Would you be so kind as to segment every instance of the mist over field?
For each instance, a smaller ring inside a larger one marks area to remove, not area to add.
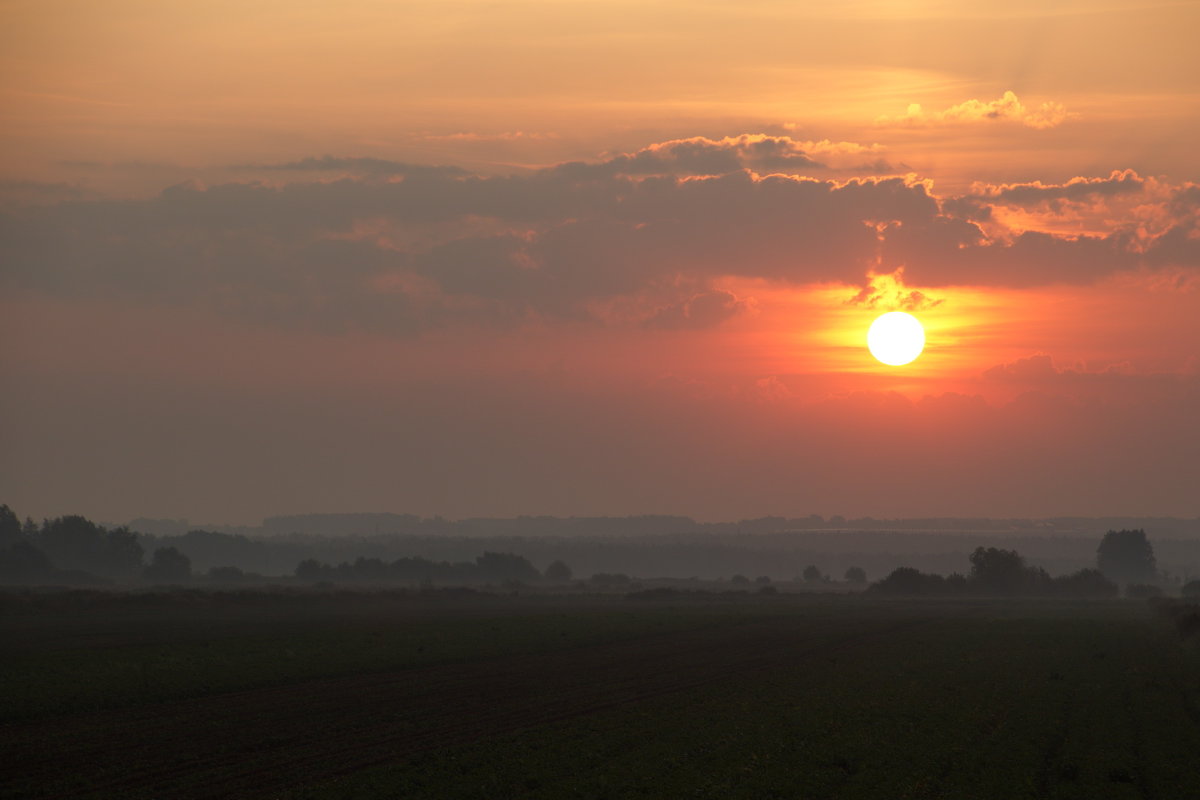
[[[272,517],[256,528],[220,528],[205,535],[181,520],[132,520],[128,527],[143,534],[144,547],[175,546],[190,557],[196,570],[229,565],[269,575],[290,574],[298,562],[310,558],[333,563],[369,557],[389,561],[408,556],[441,561],[468,561],[484,551],[512,552],[526,557],[542,570],[556,559],[568,563],[580,578],[597,573],[623,573],[640,577],[726,579],[737,573],[783,581],[798,579],[806,567],[815,564],[830,576],[840,578],[848,567],[859,566],[874,580],[903,565],[946,574],[968,570],[968,553],[980,546],[1014,549],[1052,574],[1064,574],[1095,565],[1097,546],[1106,530],[1146,528],[1153,540],[1160,568],[1178,580],[1200,576],[1200,520],[1152,519],[963,520],[959,519],[883,520],[809,517],[800,519],[764,518],[733,523],[700,523],[685,517],[636,517],[475,519],[454,521],[395,514],[328,514]]]
[[[11,797],[431,797],[693,796],[704,797],[894,797],[898,786],[913,797],[1007,797],[1024,785],[1030,797],[1105,797],[1115,790],[1176,797],[1200,790],[1200,686],[1199,519],[936,520],[755,519],[736,523],[701,523],[686,517],[554,517],[452,520],[393,514],[322,514],[270,518],[257,528],[202,530],[182,520],[135,519],[127,526],[106,526],[76,515],[23,521],[5,504],[0,507],[0,633],[12,654],[0,667],[0,743],[23,768],[0,780],[0,791]]]

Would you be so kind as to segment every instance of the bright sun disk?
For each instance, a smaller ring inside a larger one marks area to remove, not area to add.
[[[876,318],[870,327],[867,336],[867,345],[872,355],[881,362],[893,366],[908,364],[917,358],[923,350],[925,342],[925,334],[922,324],[911,314],[896,311],[886,313]]]

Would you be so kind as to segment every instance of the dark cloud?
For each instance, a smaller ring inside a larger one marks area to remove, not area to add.
[[[810,156],[804,149],[804,144],[785,136],[744,135],[717,140],[702,137],[674,140],[652,145],[632,153],[616,155],[596,163],[572,162],[555,167],[556,171],[575,178],[623,175],[634,176],[663,175],[717,176],[748,169],[763,173],[777,172],[795,174],[802,174],[826,169],[826,165]]]
[[[1055,366],[1051,356],[1044,354],[1037,354],[1024,358],[1009,363],[995,365],[984,372],[984,377],[989,380],[1029,382],[1039,382],[1058,377],[1061,373]]]
[[[1174,224],[1163,233],[1155,238],[1145,254],[1145,262],[1153,266],[1165,266],[1200,267],[1200,227],[1193,221]]]
[[[905,265],[910,283],[931,286],[960,285],[1026,287],[1060,284],[1084,284],[1093,282],[1117,271],[1135,268],[1143,259],[1141,255],[1127,248],[1125,237],[1116,234],[1107,236],[1062,236],[1036,231],[1025,231],[1008,240],[990,239],[973,223],[941,216],[922,226],[890,226],[886,232],[883,248],[884,268]]]
[[[647,327],[658,329],[704,329],[714,327],[742,311],[745,307],[745,302],[732,293],[720,290],[697,293],[684,301],[661,308],[645,322]]]
[[[12,209],[0,217],[0,282],[59,295],[118,296],[149,303],[191,305],[270,324],[407,333],[466,319],[504,325],[534,316],[596,320],[596,302],[627,298],[651,327],[706,327],[735,314],[738,302],[709,289],[715,277],[736,276],[794,283],[854,282],[900,269],[911,286],[990,285],[1014,287],[1087,282],[1142,265],[1200,266],[1193,188],[1184,187],[1158,200],[1168,221],[1157,233],[1065,236],[1037,231],[990,235],[985,228],[991,203],[1007,197],[1064,199],[1134,191],[1141,179],[1129,172],[1057,186],[1024,185],[961,198],[938,199],[925,182],[904,177],[833,180],[771,173],[771,168],[815,164],[802,146],[789,138],[758,136],[670,141],[591,165],[565,164],[519,175],[483,177],[446,167],[422,167],[375,159],[312,158],[269,168],[361,172],[358,177],[269,185],[258,183],[180,184],[146,200],[92,200]],[[937,301],[922,291],[869,288],[853,302],[919,309]],[[874,155],[872,148],[824,142],[809,147],[826,154]],[[664,297],[662,286],[690,287]]]
[[[991,202],[1014,205],[1032,205],[1062,201],[1086,202],[1098,197],[1107,197],[1142,193],[1146,182],[1132,170],[1112,171],[1108,178],[1092,178],[1076,177],[1063,184],[1045,184],[1038,182],[976,187],[976,193]]]
[[[1038,353],[1009,363],[998,364],[986,370],[981,377],[988,381],[1045,389],[1074,387],[1079,388],[1125,388],[1141,392],[1154,387],[1163,388],[1177,387],[1190,382],[1195,387],[1195,379],[1182,373],[1170,372],[1136,372],[1128,362],[1111,363],[1098,366],[1088,366],[1081,364],[1058,366],[1051,355]]]

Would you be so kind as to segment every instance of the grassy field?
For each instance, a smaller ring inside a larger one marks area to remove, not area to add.
[[[1200,798],[1200,651],[1140,603],[941,602],[819,595],[631,600],[618,597],[527,597],[432,594],[211,594],[194,592],[160,596],[55,595],[3,597],[0,627],[7,651],[0,670],[0,741],[10,766],[0,788],[5,797],[563,797]]]

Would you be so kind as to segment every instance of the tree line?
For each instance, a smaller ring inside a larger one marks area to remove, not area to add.
[[[0,505],[0,584],[69,584],[76,585],[147,582],[162,584],[184,584],[194,579],[190,558],[174,546],[155,548],[148,561],[137,533],[124,526],[109,529],[77,514],[44,520],[40,525],[28,517],[23,523],[8,505]],[[437,562],[419,558],[402,558],[390,563],[372,557],[331,565],[311,559],[300,562],[294,573],[299,580],[311,582],[389,583],[393,582],[490,583],[571,580],[571,569],[561,561],[555,561],[542,573],[526,558],[510,553],[486,552],[471,562]],[[204,577],[214,583],[240,583],[264,577],[245,572],[236,566],[211,567]]]
[[[487,583],[527,583],[545,580],[561,582],[570,580],[572,576],[570,568],[560,560],[549,565],[543,574],[527,558],[511,553],[485,552],[470,562],[438,562],[419,557],[403,557],[389,563],[377,558],[359,558],[354,561],[330,565],[310,558],[300,562],[295,571],[295,577],[303,582],[395,583],[435,583],[458,584]]]
[[[882,594],[933,595],[1117,597],[1123,585],[1127,596],[1152,597],[1162,593],[1153,548],[1144,529],[1108,531],[1097,548],[1097,566],[1059,577],[1052,577],[1042,568],[1029,565],[1017,551],[992,547],[979,547],[969,556],[970,570],[966,575],[955,573],[948,576],[925,573],[910,567],[901,567],[870,587],[870,591]],[[1183,587],[1184,596],[1200,595],[1200,581],[1192,581]]]
[[[158,547],[148,557],[137,533],[124,526],[109,529],[76,514],[35,522],[27,517],[23,523],[8,505],[0,505],[0,584],[186,583],[194,578],[190,558],[174,546]],[[1043,568],[1030,566],[1016,550],[979,546],[971,555],[969,573],[945,576],[902,566],[868,588],[880,594],[1059,596],[1113,597],[1124,587],[1127,596],[1152,596],[1162,593],[1153,548],[1142,529],[1106,532],[1096,551],[1096,567],[1053,578]],[[528,558],[509,552],[487,551],[472,560],[441,561],[419,557],[403,557],[393,560],[360,557],[331,564],[307,557],[295,567],[294,578],[304,582],[460,584],[566,582],[572,579],[572,569],[557,559],[542,573]],[[230,584],[266,580],[235,566],[213,566],[204,577],[208,582]],[[250,539],[193,531],[184,539],[230,539],[234,544],[255,545]],[[813,583],[831,580],[812,564],[803,571],[804,581]],[[866,586],[866,574],[860,567],[847,569],[846,582]],[[1194,580],[1182,587],[1184,597],[1200,596],[1200,581]],[[738,574],[733,581],[750,583],[750,579]],[[755,582],[770,583],[764,575]]]
[[[139,581],[170,583],[188,579],[191,575],[190,559],[173,547],[156,549],[147,564],[137,533],[124,526],[109,529],[78,515],[71,515],[45,520],[39,525],[29,518],[22,522],[8,505],[0,505],[0,583],[54,583],[87,584]]]

